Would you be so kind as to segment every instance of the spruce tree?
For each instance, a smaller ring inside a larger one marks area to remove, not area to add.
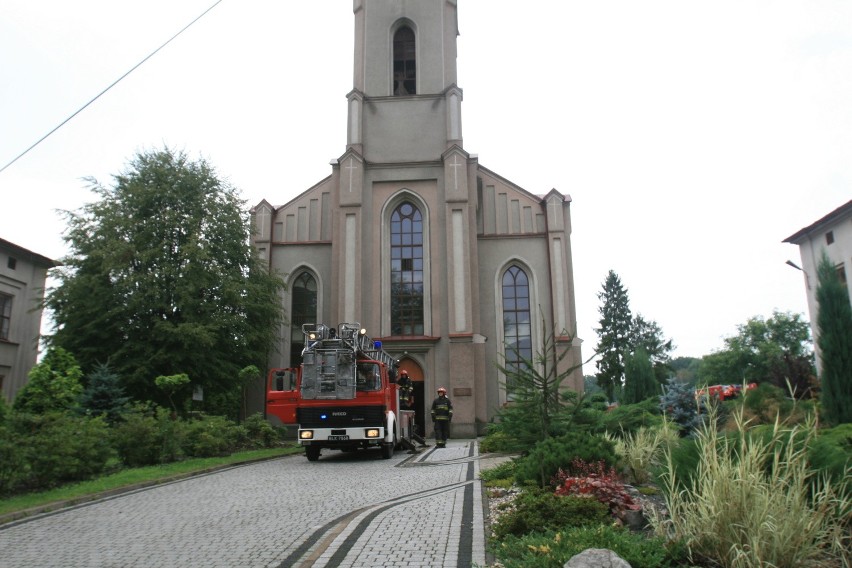
[[[596,351],[600,356],[596,363],[598,384],[604,391],[610,401],[614,401],[623,384],[625,359],[630,352],[630,335],[632,319],[627,291],[614,271],[610,270],[598,296],[601,301],[599,327],[595,330],[600,338]]]
[[[97,416],[103,415],[109,424],[114,424],[128,408],[131,398],[126,395],[119,376],[111,370],[107,363],[99,363],[87,377],[88,383],[79,400],[81,408],[85,413]]]
[[[818,267],[818,284],[816,296],[818,306],[817,321],[819,335],[818,339],[821,361],[821,405],[825,421],[833,425],[852,422],[852,308],[846,286],[842,283],[834,266],[824,252]]]

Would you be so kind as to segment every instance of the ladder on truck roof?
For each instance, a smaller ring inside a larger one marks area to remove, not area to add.
[[[305,349],[310,350],[316,347],[323,346],[326,341],[338,341],[352,350],[357,358],[376,360],[385,364],[389,369],[393,369],[396,363],[395,359],[381,348],[381,342],[375,341],[366,335],[366,330],[357,322],[350,323],[340,323],[336,331],[324,324],[310,323],[303,324],[302,328],[305,338]]]

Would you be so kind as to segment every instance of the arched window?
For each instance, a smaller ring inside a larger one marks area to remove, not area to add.
[[[424,281],[423,226],[422,215],[418,208],[408,202],[404,202],[395,209],[391,216],[390,244],[391,260],[391,295],[391,334],[395,336],[424,335]]]
[[[409,26],[404,26],[395,31],[393,43],[393,95],[416,95],[416,68],[415,45],[415,34]]]
[[[505,354],[506,369],[510,371],[520,370],[525,365],[524,361],[532,361],[532,339],[529,280],[526,273],[520,268],[516,266],[511,266],[504,272],[502,280],[502,304],[504,328]],[[507,395],[510,399],[514,381],[510,375],[507,379]]]
[[[301,362],[301,352],[304,345],[304,339],[302,329],[302,323],[315,323],[317,319],[317,285],[316,280],[309,272],[303,272],[293,281],[291,289],[291,325],[290,366],[298,366]]]

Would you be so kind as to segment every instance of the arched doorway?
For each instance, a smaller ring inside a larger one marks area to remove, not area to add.
[[[412,382],[414,398],[415,421],[417,428],[417,433],[421,436],[425,436],[425,415],[427,407],[427,402],[425,399],[424,374],[422,368],[415,360],[408,358],[404,358],[400,360],[399,371],[406,370]]]

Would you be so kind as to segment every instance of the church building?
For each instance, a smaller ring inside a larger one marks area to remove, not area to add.
[[[445,386],[454,406],[453,437],[478,436],[513,394],[498,366],[508,368],[534,358],[555,338],[557,352],[570,351],[558,366],[563,370],[576,366],[564,386],[581,392],[583,386],[580,345],[577,331],[571,247],[570,197],[554,189],[542,194],[531,193],[486,167],[463,146],[461,105],[464,93],[457,83],[458,0],[354,0],[354,85],[347,97],[346,147],[332,163],[330,175],[282,206],[264,199],[251,210],[255,226],[254,245],[271,270],[284,275],[288,288],[282,299],[289,323],[281,331],[281,349],[269,360],[270,367],[297,366],[300,361],[303,322],[320,322],[335,327],[342,322],[357,322],[395,358],[415,382],[417,420],[426,435],[431,435],[430,406],[438,387]]]

